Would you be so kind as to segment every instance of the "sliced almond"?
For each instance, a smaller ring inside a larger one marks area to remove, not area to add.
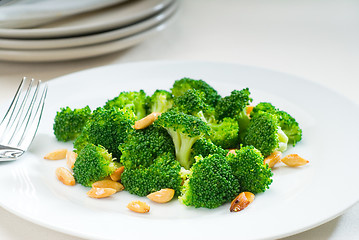
[[[111,174],[110,177],[112,180],[117,182],[118,181],[121,179],[121,176],[124,171],[124,166],[122,166],[118,168],[114,171],[115,172]]]
[[[227,157],[229,154],[233,154],[236,155],[236,150],[238,149],[229,149],[228,154],[227,152]]]
[[[268,164],[269,168],[273,168],[278,162],[280,162],[282,156],[282,152],[278,151],[276,151],[274,152],[270,155],[264,159],[264,164]]]
[[[137,129],[142,129],[146,128],[152,124],[156,119],[157,121],[158,116],[162,115],[160,114],[162,113],[154,112],[135,122],[134,128]]]
[[[253,193],[249,192],[242,192],[231,202],[230,211],[232,212],[236,212],[240,211],[244,209],[251,203],[252,203],[255,197],[255,196]]]
[[[175,193],[176,192],[172,189],[166,188],[167,189],[162,189],[158,191],[152,193],[148,195],[147,194],[147,199],[148,198],[153,201],[159,203],[166,203],[170,201],[173,197]]]
[[[296,167],[305,165],[310,162],[309,161],[301,157],[297,154],[289,154],[281,159],[282,162],[286,165],[290,167]]]
[[[72,151],[67,151],[66,156],[66,161],[67,159],[66,163],[69,168],[72,169],[74,168],[74,164],[76,160],[78,154]]]
[[[75,180],[71,172],[67,169],[63,167],[58,167],[55,172],[58,179],[59,180],[64,184],[70,186],[76,185],[75,184]]]
[[[64,159],[66,158],[67,150],[68,149],[58,149],[49,153],[44,156],[44,159],[53,160],[59,160]]]
[[[146,213],[150,211],[150,206],[145,203],[146,202],[136,201],[131,201],[127,206],[127,208],[135,212],[140,213]]]
[[[120,183],[112,180],[101,180],[92,184],[92,187],[95,188],[112,188],[116,190],[116,192],[118,192],[124,190],[124,186]]]
[[[103,198],[108,197],[117,192],[116,191],[116,190],[112,188],[101,188],[93,187],[92,189],[87,192],[87,195],[92,198]]]
[[[252,111],[254,107],[255,106],[247,106],[246,109],[246,114],[249,116]]]

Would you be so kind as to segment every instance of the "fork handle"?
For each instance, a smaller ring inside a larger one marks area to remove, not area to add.
[[[0,161],[4,161],[15,160],[19,157],[24,153],[24,151],[20,149],[6,146],[0,145]]]

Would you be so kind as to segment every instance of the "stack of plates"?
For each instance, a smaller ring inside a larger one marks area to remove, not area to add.
[[[123,0],[116,4],[103,8],[62,18],[33,28],[0,28],[0,60],[29,62],[50,61],[58,61],[84,58],[97,56],[110,53],[133,46],[167,27],[178,6],[177,0]]]

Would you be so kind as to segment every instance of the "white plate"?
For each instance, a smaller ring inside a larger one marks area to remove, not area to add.
[[[36,39],[76,36],[114,29],[130,24],[132,24],[155,14],[170,4],[174,0],[131,0],[117,5],[96,11],[82,14],[72,17],[63,19],[50,24],[46,24],[38,28],[26,29],[0,29],[0,37],[5,38]]]
[[[107,54],[116,52],[133,46],[139,43],[152,36],[156,33],[160,32],[167,28],[172,19],[171,16],[160,23],[142,32],[123,38],[117,39],[110,41],[93,45],[82,46],[78,47],[59,49],[30,50],[10,50],[0,49],[0,60],[19,62],[40,62],[59,61],[79,59],[93,57]]]
[[[167,18],[173,14],[177,7],[177,2],[175,2],[169,6],[162,11],[151,17],[137,23],[116,29],[104,32],[101,32],[94,34],[82,36],[65,38],[49,39],[0,39],[0,49],[13,50],[25,50],[36,49],[40,50],[47,49],[53,49],[75,47],[83,46],[100,43],[106,42],[119,39],[125,37],[135,34],[150,28],[162,22]]]
[[[47,103],[39,131],[31,148],[22,158],[15,162],[0,163],[1,188],[0,204],[13,213],[30,221],[55,230],[74,235],[94,239],[134,239],[182,239],[188,237],[192,239],[264,239],[285,237],[317,226],[338,216],[358,201],[359,195],[355,185],[359,180],[359,161],[356,150],[359,145],[357,122],[359,122],[359,107],[344,97],[312,82],[289,75],[262,69],[234,64],[197,62],[142,62],[108,66],[72,74],[50,81]],[[147,199],[131,195],[124,191],[106,199],[95,200],[85,196],[88,189],[78,185],[71,187],[61,184],[56,178],[54,172],[57,167],[65,165],[65,161],[49,161],[42,158],[47,152],[64,147],[71,148],[72,144],[57,142],[52,133],[53,118],[60,107],[69,106],[73,108],[83,107],[88,104],[92,108],[103,105],[106,101],[124,91],[144,89],[150,95],[156,88],[169,89],[174,81],[183,77],[189,77],[205,80],[220,92],[222,96],[229,94],[231,90],[249,87],[255,101],[269,101],[292,114],[300,123],[303,130],[303,140],[294,148],[289,149],[288,153],[297,153],[310,160],[309,165],[299,168],[279,167],[274,170],[274,181],[269,191],[257,195],[253,203],[243,211],[236,213],[229,213],[229,204],[212,210],[187,207],[174,200],[167,204],[154,204]],[[137,199],[143,200],[150,204],[152,210],[147,214],[137,214],[129,211],[126,207],[128,202]],[[5,111],[6,107],[2,106],[1,111]]]

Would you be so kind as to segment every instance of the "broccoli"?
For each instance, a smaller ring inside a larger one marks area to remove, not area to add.
[[[260,150],[264,157],[269,156],[273,152],[277,150],[284,152],[287,148],[288,138],[285,134],[281,129],[278,118],[276,115],[269,113],[263,112],[263,113],[255,115],[250,121],[248,126],[242,136],[242,143],[246,146],[251,145]]]
[[[180,202],[188,206],[211,208],[216,208],[223,204],[232,200],[239,194],[240,186],[237,178],[232,173],[232,171],[225,157],[216,154],[205,157],[198,156],[190,171],[188,178],[184,183],[181,193],[182,194],[179,198]]]
[[[165,129],[157,125],[152,125],[144,129],[132,131],[124,142],[119,147],[122,153],[121,158],[121,162],[126,168],[149,167],[157,157],[165,153],[170,153],[175,157],[175,152],[174,145],[172,139]]]
[[[200,156],[206,157],[209,155],[218,154],[224,157],[227,155],[228,151],[229,150],[225,150],[219,146],[215,145],[210,139],[202,138],[200,138],[194,143],[192,148],[191,153],[192,162],[194,162],[194,158],[197,156],[202,155]]]
[[[73,170],[75,181],[85,186],[90,187],[93,183],[97,181],[102,180],[114,172],[121,165],[117,162],[113,161],[112,156],[106,149],[101,146],[96,146],[92,144],[88,144],[81,150],[76,159]]]
[[[146,167],[130,168],[125,168],[125,169],[121,176],[121,181],[127,191],[133,194],[140,196],[145,196],[153,192],[158,191],[164,188],[170,188],[175,190],[176,195],[179,194],[181,185],[183,181],[181,175],[181,167],[178,162],[175,158],[173,154],[169,153],[165,153],[156,157],[150,166]]]
[[[172,107],[173,103],[173,97],[171,93],[165,90],[156,90],[152,95],[152,96],[148,98],[148,109],[150,113],[154,112],[158,112],[162,113],[166,111]]]
[[[216,106],[217,103],[221,97],[220,96],[214,88],[209,85],[209,84],[202,80],[196,80],[189,78],[183,78],[175,81],[172,88],[171,87],[172,94],[176,97],[182,96],[186,91],[192,89],[197,90],[204,93],[205,98],[205,102],[209,105],[213,107]]]
[[[302,130],[299,126],[298,122],[288,113],[284,111],[280,110],[275,107],[270,103],[266,102],[261,102],[254,107],[251,113],[251,117],[264,112],[275,114],[278,118],[279,120],[279,124],[284,133],[287,135],[288,139],[288,143],[293,145],[293,146],[297,145],[295,144],[300,141],[302,137]]]
[[[129,133],[133,130],[132,126],[134,123],[135,118],[134,114],[131,110],[125,109],[120,110],[115,108],[109,109],[97,108],[93,113],[91,118],[86,124],[80,136],[75,140],[74,145],[76,152],[80,152],[83,147],[88,143],[91,143],[95,145],[100,145],[107,149],[113,156],[115,158],[119,159],[121,155],[121,152],[118,148],[119,145],[125,141]]]
[[[230,118],[226,117],[226,118],[219,122],[207,123],[207,125],[211,128],[209,137],[212,141],[215,144],[223,148],[237,148],[239,143],[239,128],[238,121],[232,118]]]
[[[65,142],[76,139],[82,131],[84,126],[89,119],[91,115],[91,111],[89,106],[83,107],[85,108],[71,110],[71,107],[62,108],[57,112],[55,117],[53,126],[54,134],[57,140]]]
[[[148,102],[146,94],[143,90],[138,91],[140,92],[132,91],[128,92],[124,91],[119,94],[119,96],[107,101],[104,107],[106,109],[110,109],[114,107],[117,108],[121,109],[126,108],[131,109],[135,114],[137,118],[137,119],[141,119],[147,115],[147,107],[148,109],[147,102]]]
[[[246,111],[246,107],[252,100],[250,97],[250,92],[248,88],[246,88],[239,91],[240,90],[233,90],[230,95],[220,99],[218,103],[215,108],[215,116],[217,120],[222,120],[227,117],[233,118],[238,120],[242,117],[246,117],[247,116]]]
[[[189,169],[192,163],[190,158],[192,145],[200,138],[204,136],[208,135],[210,129],[200,118],[180,112],[173,110],[166,112],[159,116],[155,124],[164,127],[172,138],[175,148],[176,158],[184,168]]]
[[[264,158],[259,150],[252,146],[247,146],[245,147],[241,147],[240,150],[236,150],[234,154],[230,154],[226,157],[228,162],[232,169],[234,176],[239,179],[240,189],[241,192],[247,191],[255,194],[263,192],[269,189],[269,185],[273,182],[271,178],[273,174],[271,170],[266,163],[264,165]]]

